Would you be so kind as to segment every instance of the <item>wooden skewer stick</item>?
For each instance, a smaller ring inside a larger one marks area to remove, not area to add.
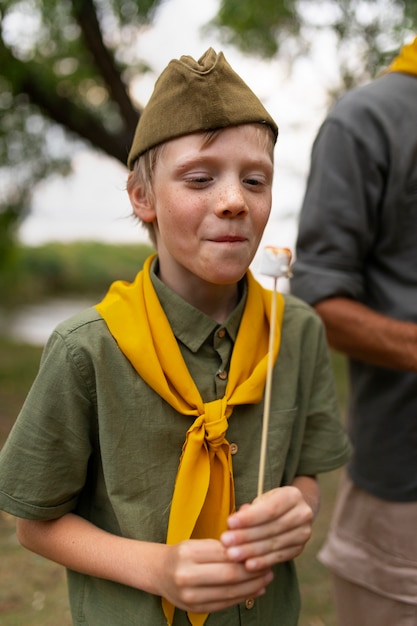
[[[274,276],[274,285],[271,306],[271,321],[269,335],[269,344],[268,353],[267,372],[265,388],[264,408],[263,412],[262,433],[260,459],[258,479],[258,497],[263,493],[266,461],[267,446],[269,426],[270,405],[272,384],[273,362],[273,350],[275,337],[276,319],[276,305],[277,283],[277,278]]]
[[[258,497],[263,493],[267,450],[269,423],[272,383],[272,379],[274,364],[274,346],[276,331],[276,310],[277,288],[278,278],[282,276],[288,277],[290,273],[291,251],[287,248],[276,248],[268,245],[264,250],[264,256],[261,265],[261,272],[274,278],[271,307],[268,354],[266,382],[265,386],[264,409],[263,413],[262,432],[258,481]]]

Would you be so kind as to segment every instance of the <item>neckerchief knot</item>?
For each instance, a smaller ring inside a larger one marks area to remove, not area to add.
[[[210,449],[213,450],[217,449],[225,443],[225,436],[228,426],[228,421],[226,415],[226,410],[227,406],[224,398],[207,403],[204,404],[203,426],[205,430],[205,439]]]

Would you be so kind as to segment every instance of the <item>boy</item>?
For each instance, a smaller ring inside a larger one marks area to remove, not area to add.
[[[278,131],[274,120],[221,54],[211,49],[197,62],[188,56],[171,62],[160,77],[139,122],[130,153],[128,191],[135,214],[150,228],[157,251],[131,285],[116,282],[99,305],[59,326],[48,342],[37,378],[0,458],[0,505],[18,517],[17,532],[22,545],[67,567],[74,624],[123,626],[273,624],[292,626],[298,622],[299,600],[293,561],[309,538],[320,495],[314,475],[337,467],[347,461],[349,445],[339,422],[322,327],[312,310],[294,298],[278,295],[275,358],[265,493],[256,497],[271,297],[248,272],[270,212],[274,146]]]

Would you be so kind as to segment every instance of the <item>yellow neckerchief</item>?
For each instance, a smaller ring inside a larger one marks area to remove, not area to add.
[[[388,72],[401,72],[410,74],[417,75],[417,36],[413,41],[413,42],[402,47],[399,55],[395,57],[393,61],[388,68]]]
[[[152,257],[146,260],[143,268],[132,284],[121,281],[113,283],[102,302],[96,306],[121,350],[147,384],[181,414],[197,416],[187,432],[178,469],[168,524],[167,543],[172,545],[190,538],[219,538],[227,526],[227,518],[234,509],[234,488],[230,449],[225,437],[229,418],[235,405],[260,403],[263,395],[266,377],[272,292],[261,287],[248,271],[248,291],[247,300],[231,358],[229,377],[224,398],[204,403],[196,386],[188,371],[173,333],[154,289],[150,276]],[[278,355],[285,298],[277,293],[277,330],[274,351],[274,363]],[[163,598],[162,603],[168,625],[172,623],[175,607]],[[206,614],[188,613],[192,626],[202,626],[207,618]]]

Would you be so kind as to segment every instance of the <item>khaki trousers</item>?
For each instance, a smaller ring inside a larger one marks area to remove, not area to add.
[[[331,570],[339,626],[417,626],[417,502],[390,502],[379,499],[358,488],[344,474],[339,490],[329,533],[325,544],[318,555],[319,560]]]
[[[340,577],[333,573],[331,575],[333,585],[334,601],[336,610],[338,626],[417,626],[417,605],[408,604],[383,596]]]

